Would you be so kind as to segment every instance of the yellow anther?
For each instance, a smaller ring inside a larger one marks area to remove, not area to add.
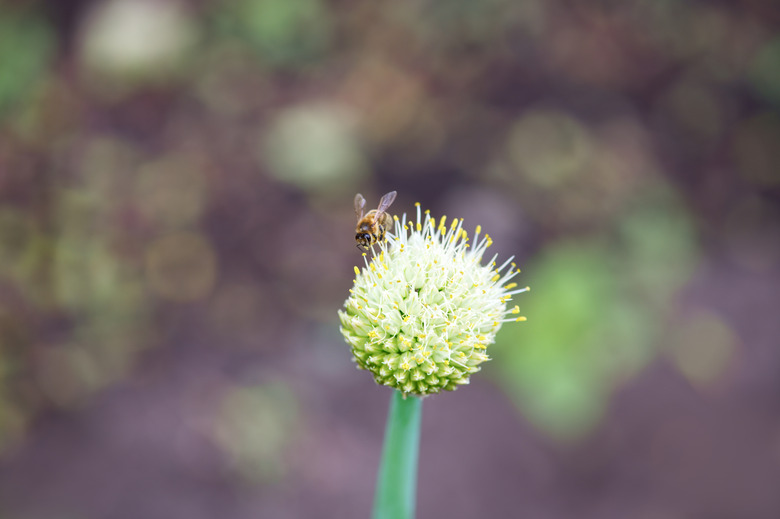
[[[513,288],[517,287],[517,283],[513,283],[515,282],[511,283],[510,283],[505,286],[504,285],[504,289],[510,290]]]
[[[499,274],[495,274],[491,279],[491,282],[494,282],[501,278]]]
[[[481,226],[482,225],[477,225],[475,230],[475,234],[480,234],[482,229]]]
[[[519,314],[520,310],[518,305],[515,305],[513,309],[511,311],[512,314]]]
[[[524,316],[521,316],[516,319],[517,322],[523,321],[525,321],[528,319]]]
[[[446,215],[443,215],[440,220],[440,224],[439,225],[440,227],[444,227],[445,225],[446,219],[447,219]]]
[[[360,271],[356,265],[354,268],[354,271],[357,276],[358,275],[360,274]]]
[[[414,206],[415,205],[417,207],[419,207],[421,204],[419,202],[415,202]]]

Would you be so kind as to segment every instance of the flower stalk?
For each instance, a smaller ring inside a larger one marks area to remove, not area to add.
[[[393,391],[387,420],[384,443],[377,482],[372,519],[413,519],[415,506],[422,399],[412,396],[406,397],[399,391]]]

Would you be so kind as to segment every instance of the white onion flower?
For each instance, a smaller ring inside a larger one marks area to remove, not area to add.
[[[380,251],[369,260],[364,253],[365,266],[362,270],[355,267],[356,277],[348,298],[339,314],[342,333],[349,344],[359,368],[371,371],[377,383],[395,388],[406,394],[422,396],[456,388],[469,382],[469,376],[480,369],[478,365],[490,359],[485,351],[504,322],[525,320],[517,306],[508,308],[512,296],[529,290],[509,281],[519,272],[511,257],[496,269],[495,255],[486,265],[482,265],[483,255],[492,242],[488,234],[480,237],[481,228],[477,225],[472,248],[461,219],[456,219],[446,228],[446,216],[437,221],[426,210],[423,216],[417,203],[417,220],[407,224],[405,213],[400,221],[395,217],[394,233],[388,233],[386,242],[377,244]]]

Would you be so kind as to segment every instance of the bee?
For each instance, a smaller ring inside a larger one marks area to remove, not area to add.
[[[397,194],[397,191],[392,191],[382,196],[377,208],[364,214],[366,201],[363,196],[359,193],[355,196],[354,203],[356,215],[358,219],[355,238],[357,242],[357,247],[366,250],[375,243],[384,240],[387,229],[392,225],[393,219],[386,211],[395,199]]]

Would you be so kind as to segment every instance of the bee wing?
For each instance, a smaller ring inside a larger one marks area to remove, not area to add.
[[[359,193],[354,197],[354,202],[355,212],[358,220],[362,219],[364,215],[365,205],[366,205],[366,201],[362,195]]]
[[[391,191],[383,196],[380,200],[377,210],[376,217],[378,219],[380,219],[387,209],[392,203],[395,199],[397,195],[397,191]]]

